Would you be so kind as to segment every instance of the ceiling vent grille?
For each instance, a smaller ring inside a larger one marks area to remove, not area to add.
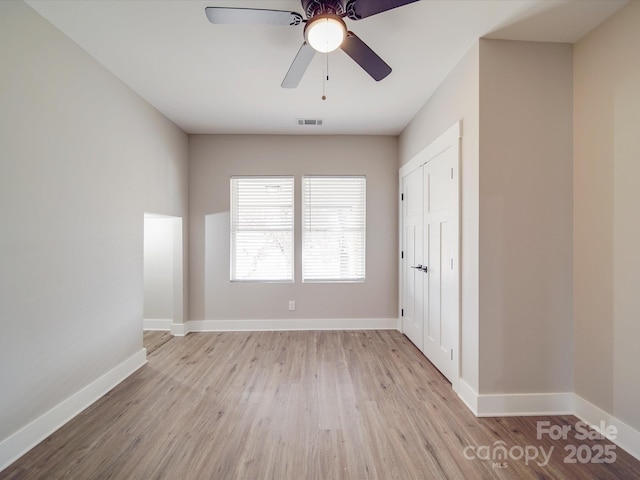
[[[323,124],[323,119],[306,119],[298,118],[297,120],[296,118],[297,125],[302,126],[322,126]]]

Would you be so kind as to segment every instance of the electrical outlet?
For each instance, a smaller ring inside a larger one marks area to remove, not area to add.
[[[289,303],[288,307],[289,311],[295,311],[296,307],[295,302],[294,300],[290,300]]]

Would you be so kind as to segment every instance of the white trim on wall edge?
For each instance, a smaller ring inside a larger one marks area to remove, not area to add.
[[[406,163],[399,168],[399,178],[401,179],[409,173],[453,146],[458,143],[459,139],[462,138],[461,120],[458,120],[450,127],[419,152]]]
[[[187,324],[183,323],[172,323],[170,326],[170,332],[175,336],[185,336],[190,331]]]
[[[460,378],[458,391],[458,395],[471,411],[478,417],[534,416],[561,415],[574,415],[574,392],[550,393],[506,394],[480,394],[464,380]]]
[[[564,415],[571,415],[574,413],[573,392],[565,392],[561,393],[541,393],[519,394],[479,394],[477,398],[477,417],[531,416]]]
[[[24,427],[0,442],[0,472],[6,468],[24,454],[107,393],[146,363],[146,349],[142,348],[136,353],[109,371]]]
[[[617,418],[594,405],[575,393],[574,397],[575,411],[574,415],[584,422],[590,425],[595,429],[599,431],[601,422],[604,422],[605,426],[615,426],[617,430],[617,434],[615,438],[609,439],[614,443],[633,456],[640,461],[640,432]]]
[[[478,401],[477,403],[478,394],[464,379],[460,378],[458,384],[458,388],[457,393],[459,397],[477,418],[478,415]]]
[[[172,319],[143,319],[143,330],[148,331],[171,331]]]
[[[253,320],[216,320],[190,321],[186,323],[186,329],[185,333],[194,332],[252,331],[286,331],[309,330],[397,330],[399,321],[397,318],[350,318],[348,319],[275,319]]]

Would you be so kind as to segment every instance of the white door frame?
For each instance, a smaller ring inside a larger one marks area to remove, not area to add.
[[[166,222],[170,224],[171,238],[162,239],[170,248],[171,252],[163,252],[162,263],[170,266],[171,274],[170,288],[165,293],[171,300],[171,314],[166,312],[165,318],[154,319],[143,318],[143,330],[171,331],[175,335],[180,335],[184,327],[185,312],[184,303],[183,226],[182,217],[178,217],[169,215],[144,212],[144,232],[145,240],[143,248],[147,249],[147,234],[154,222]],[[145,257],[143,264],[143,278],[145,278],[147,266]]]
[[[456,196],[457,204],[454,208],[455,220],[458,227],[458,239],[457,253],[458,263],[455,267],[458,297],[457,348],[453,353],[454,369],[457,373],[452,380],[453,391],[458,391],[458,387],[460,375],[461,341],[460,331],[461,303],[460,275],[461,269],[460,240],[461,232],[460,209],[460,154],[461,124],[459,120],[399,169],[399,192],[403,192],[403,178],[415,169],[420,167],[450,148],[454,148],[457,153],[457,164],[456,169],[458,192]],[[402,329],[403,270],[403,259],[400,257],[398,269],[399,289],[399,309],[398,314],[400,329]],[[401,250],[403,245],[403,208],[402,201],[399,201],[399,245]]]

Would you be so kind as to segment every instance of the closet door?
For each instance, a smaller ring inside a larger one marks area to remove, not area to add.
[[[432,159],[423,166],[424,202],[424,222],[423,257],[426,268],[423,282],[423,352],[440,371],[451,381],[457,374],[454,361],[454,350],[457,351],[458,327],[458,295],[457,268],[458,232],[457,221],[457,155],[454,149],[448,149]]]
[[[404,177],[402,188],[403,193],[402,210],[402,249],[403,253],[402,266],[402,304],[403,308],[402,325],[402,331],[421,351],[423,347],[423,289],[424,275],[421,269],[416,267],[422,266],[423,260],[423,172],[421,166]]]
[[[399,294],[402,320],[402,331],[452,383],[453,389],[457,390],[459,381],[460,347],[460,182],[459,168],[460,148],[460,123],[456,123],[406,164],[400,167],[399,186],[403,195],[400,210],[400,243],[402,247]]]

